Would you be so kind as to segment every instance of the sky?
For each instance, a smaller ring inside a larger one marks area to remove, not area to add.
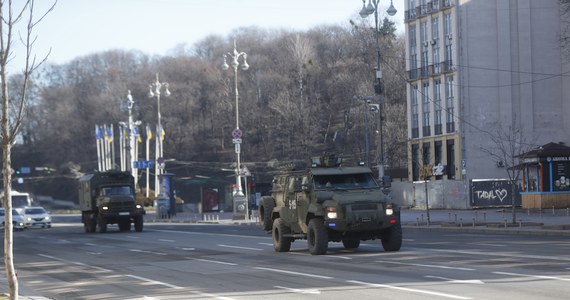
[[[182,44],[191,45],[212,34],[228,37],[233,30],[242,27],[256,26],[263,29],[287,29],[304,31],[320,25],[348,25],[351,18],[360,18],[358,13],[362,7],[362,0],[162,0],[58,0],[54,10],[43,19],[36,29],[37,38],[34,51],[38,58],[46,56],[51,47],[48,62],[58,64],[66,64],[75,58],[109,50],[139,50],[148,55],[166,55],[168,51]],[[398,13],[390,19],[395,22],[399,33],[403,33],[404,0],[393,0]],[[54,0],[36,0],[35,13],[36,17],[47,10]],[[388,15],[384,12],[390,4],[390,0],[380,0],[379,11],[380,19]],[[23,49],[19,46],[14,52],[21,60],[24,56]]]

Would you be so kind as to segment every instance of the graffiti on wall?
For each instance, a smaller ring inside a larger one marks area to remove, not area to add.
[[[511,183],[507,180],[472,180],[470,184],[471,193],[470,197],[472,207],[506,206],[510,206],[512,201],[511,194]],[[520,193],[517,187],[515,190],[515,205],[519,206],[521,203]]]

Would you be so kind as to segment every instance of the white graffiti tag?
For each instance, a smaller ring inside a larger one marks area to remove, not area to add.
[[[508,194],[508,191],[505,189],[495,189],[497,190],[485,191],[475,191],[477,198],[481,199],[492,200],[499,199],[502,203]]]

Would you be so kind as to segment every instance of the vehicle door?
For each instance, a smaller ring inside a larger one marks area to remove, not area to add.
[[[298,232],[297,219],[297,198],[296,187],[298,184],[298,176],[288,176],[286,181],[284,197],[285,197],[285,206],[281,216],[291,228],[293,232]]]
[[[295,192],[296,196],[297,219],[298,225],[300,229],[304,232],[306,232],[308,228],[308,224],[306,224],[307,220],[306,215],[307,217],[310,201],[310,190],[311,186],[310,179],[309,175],[306,174],[299,177],[296,184],[296,188]]]

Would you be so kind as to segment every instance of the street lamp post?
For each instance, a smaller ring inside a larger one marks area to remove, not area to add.
[[[149,94],[148,94],[150,98],[157,97],[157,120],[156,139],[155,162],[155,196],[157,197],[160,193],[160,188],[159,177],[162,173],[162,162],[164,161],[163,154],[163,130],[161,122],[160,99],[161,93],[161,89],[164,88],[164,95],[168,97],[171,94],[169,90],[169,83],[159,81],[159,77],[157,72],[156,77],[156,81],[149,85]]]
[[[231,66],[234,70],[235,96],[236,127],[232,133],[233,141],[235,145],[236,159],[236,189],[237,187],[236,196],[244,196],[241,183],[241,177],[240,154],[241,151],[240,148],[242,132],[239,128],[239,102],[238,83],[237,78],[238,72],[238,68],[240,65],[238,59],[243,56],[243,63],[240,68],[245,71],[249,68],[246,60],[248,55],[244,52],[238,52],[236,49],[236,43],[234,39],[234,46],[233,53],[228,52],[228,53],[223,55],[223,59],[222,70],[228,70],[230,66],[227,64],[226,59],[228,56],[232,58]],[[247,199],[246,205],[249,204]],[[246,206],[246,212],[248,209]]]
[[[380,109],[379,113],[380,115],[380,124],[379,126],[380,130],[379,134],[380,138],[380,147],[379,170],[379,178],[382,179],[384,175],[384,141],[382,124],[383,120],[382,115],[384,111],[383,106],[383,100],[380,98],[383,91],[382,80],[381,60],[379,24],[378,13],[378,7],[380,0],[368,0],[368,5],[365,4],[366,0],[362,0],[363,6],[359,14],[363,19],[374,13],[375,25],[376,51],[377,55],[376,77],[375,92],[379,97]],[[397,12],[391,0],[390,5],[386,12],[391,16],[394,16]]]

